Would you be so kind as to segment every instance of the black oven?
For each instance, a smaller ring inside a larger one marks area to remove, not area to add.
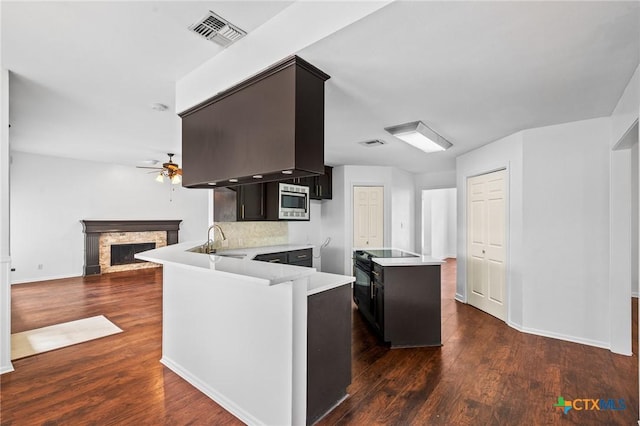
[[[353,300],[362,312],[369,314],[372,312],[372,263],[371,256],[367,253],[363,251],[355,251],[353,257],[354,272],[353,273],[356,279],[353,288]]]

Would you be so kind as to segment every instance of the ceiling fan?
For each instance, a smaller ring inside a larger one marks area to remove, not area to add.
[[[165,177],[169,179],[172,184],[177,184],[181,183],[181,179],[182,171],[178,164],[173,162],[172,157],[176,154],[168,153],[169,161],[162,164],[162,167],[157,167],[137,166],[137,168],[141,168],[157,170],[159,171],[156,181],[160,182],[164,182]],[[152,173],[157,173],[155,172],[149,172]]]

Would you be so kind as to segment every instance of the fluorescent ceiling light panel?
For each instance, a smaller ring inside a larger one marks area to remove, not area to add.
[[[443,151],[451,147],[452,144],[420,121],[408,123],[400,125],[385,128],[385,130],[394,136],[415,147],[427,153]]]

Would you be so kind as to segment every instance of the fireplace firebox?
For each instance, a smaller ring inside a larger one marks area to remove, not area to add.
[[[111,251],[110,262],[111,266],[119,265],[123,265],[135,263],[140,263],[145,262],[134,257],[135,254],[141,252],[154,249],[156,248],[156,243],[133,243],[131,244],[112,244],[110,247]]]

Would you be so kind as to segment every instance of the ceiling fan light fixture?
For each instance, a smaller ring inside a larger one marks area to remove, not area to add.
[[[444,138],[427,126],[421,121],[416,121],[395,126],[387,127],[385,129],[388,133],[421,150],[427,153],[431,153],[440,151],[444,151],[453,145]]]
[[[179,174],[175,174],[172,178],[171,176],[171,183],[174,184],[180,184],[181,182],[181,176]]]
[[[155,180],[158,182],[162,183],[164,182],[164,178],[163,173],[159,173]]]

